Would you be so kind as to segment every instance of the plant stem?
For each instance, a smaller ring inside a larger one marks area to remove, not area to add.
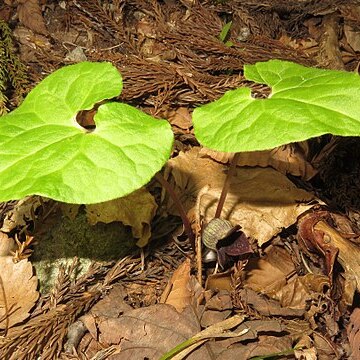
[[[195,252],[195,237],[193,232],[191,226],[189,219],[184,208],[177,195],[175,191],[168,181],[163,177],[161,173],[157,173],[155,176],[156,180],[165,188],[169,195],[172,199],[175,205],[176,206],[183,223],[185,231],[189,239],[191,246]]]
[[[232,178],[235,173],[236,169],[236,167],[240,154],[241,153],[235,153],[231,161],[229,170],[226,177],[222,190],[218,204],[215,215],[215,218],[220,218],[221,213],[230,187]]]

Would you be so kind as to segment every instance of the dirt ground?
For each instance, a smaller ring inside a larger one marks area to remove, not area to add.
[[[136,245],[136,221],[125,223],[120,217],[91,223],[89,214],[99,210],[63,204],[36,196],[0,204],[0,359],[7,359],[198,359],[360,359],[360,250],[359,246],[360,206],[360,147],[358,138],[340,138],[325,136],[263,152],[241,154],[232,190],[242,199],[249,197],[256,205],[252,207],[229,198],[223,210],[235,209],[232,221],[240,224],[246,235],[246,248],[232,256],[225,251],[226,260],[215,272],[215,264],[190,243],[183,233],[177,210],[154,180],[134,202],[146,199],[146,207],[152,215],[139,222],[147,226],[146,246],[140,249]],[[270,88],[249,82],[243,76],[243,65],[274,59],[286,60],[313,67],[358,72],[360,57],[360,6],[357,1],[213,0],[208,1],[186,0],[77,0],[61,1],[39,0],[2,0],[0,6],[0,114],[5,114],[19,106],[27,93],[46,76],[63,66],[84,61],[109,61],[117,67],[123,78],[123,91],[117,100],[137,107],[154,117],[168,119],[176,137],[171,159],[163,171],[181,198],[196,233],[200,237],[202,223],[211,220],[201,216],[218,198],[232,156],[201,148],[194,135],[190,116],[194,108],[219,98],[228,90],[248,85],[257,97],[267,97]],[[259,187],[267,201],[266,206],[256,201]],[[47,260],[45,268],[36,267],[44,253]],[[40,275],[54,271],[55,275],[45,281]],[[275,189],[288,195],[274,197]],[[58,246],[43,247],[47,240]]]

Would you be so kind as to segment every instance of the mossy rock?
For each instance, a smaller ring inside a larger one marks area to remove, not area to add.
[[[86,272],[90,263],[94,261],[106,263],[113,260],[118,260],[129,254],[137,250],[136,244],[136,239],[132,238],[131,228],[119,222],[115,222],[108,224],[99,223],[93,226],[88,223],[85,212],[82,208],[72,221],[58,210],[51,218],[40,225],[40,229],[36,233],[37,244],[34,248],[34,253],[31,259],[35,268],[40,284],[41,291],[46,292],[51,289],[58,273],[59,266],[62,264],[70,264],[76,256],[80,263],[80,270],[79,274]]]

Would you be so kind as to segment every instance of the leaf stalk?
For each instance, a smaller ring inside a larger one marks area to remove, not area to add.
[[[168,181],[163,177],[161,173],[156,173],[155,178],[165,189],[166,190],[176,206],[183,223],[185,231],[189,239],[191,246],[195,252],[195,238],[194,233],[192,230],[190,222],[185,210],[174,189]]]
[[[220,218],[223,207],[231,184],[231,181],[235,173],[236,169],[236,165],[237,165],[240,154],[241,153],[235,153],[231,161],[229,170],[226,177],[222,190],[218,204],[215,214],[215,218]]]

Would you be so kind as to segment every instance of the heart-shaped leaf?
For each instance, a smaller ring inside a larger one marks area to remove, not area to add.
[[[75,122],[78,111],[91,109],[96,103],[119,95],[122,88],[122,80],[118,70],[109,63],[95,63],[85,62],[61,68],[46,78],[31,91],[19,108],[0,118],[0,201],[18,199],[31,194],[41,195],[65,202],[76,203],[97,203],[124,196],[147,183],[169,158],[173,141],[173,136],[170,126],[166,121],[158,120],[126,104],[112,102],[100,105],[94,119],[97,128],[90,132]]]
[[[195,109],[193,115],[193,121],[196,138],[202,145],[219,151],[230,152],[253,151],[270,149],[288,143],[299,141],[329,133],[344,136],[360,136],[360,77],[356,73],[308,68],[294,63],[277,60],[271,61],[244,66],[244,74],[247,79],[260,83],[266,84],[272,87],[272,94],[267,99],[256,99],[251,96],[251,90],[245,87],[227,92],[219,100]]]

